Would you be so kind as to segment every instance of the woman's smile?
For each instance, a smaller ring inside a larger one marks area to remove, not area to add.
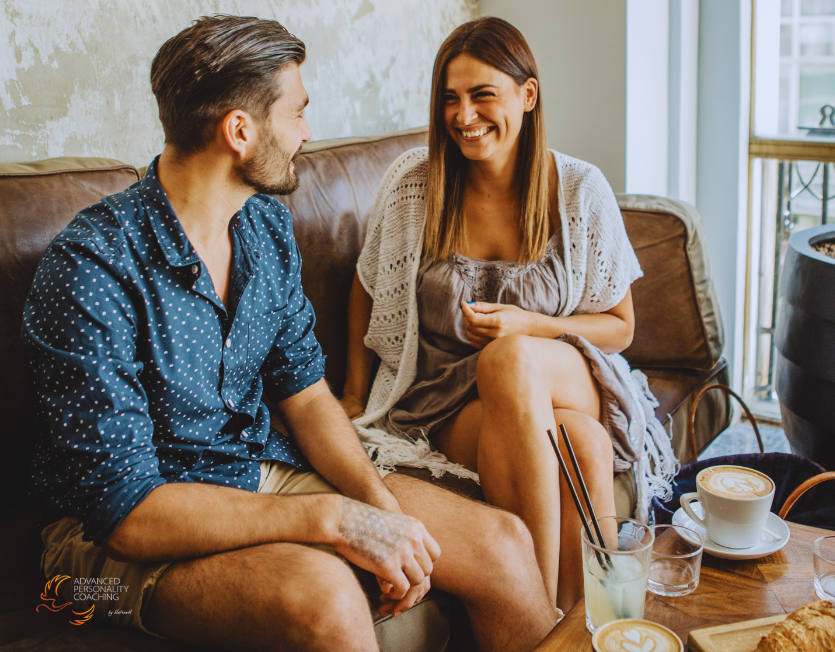
[[[496,129],[494,126],[481,126],[479,127],[470,127],[459,129],[458,130],[466,141],[471,142],[479,140]]]
[[[514,154],[523,121],[526,111],[533,107],[536,95],[535,87],[528,89],[531,84],[518,85],[513,78],[494,67],[468,54],[460,54],[447,65],[444,92],[444,118],[448,132],[461,148],[465,157],[471,160],[488,160],[505,159]]]

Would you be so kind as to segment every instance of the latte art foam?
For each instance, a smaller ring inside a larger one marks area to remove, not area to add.
[[[744,499],[749,498],[758,498],[768,495],[772,490],[774,485],[768,477],[755,471],[739,467],[723,466],[707,468],[699,475],[698,480],[703,489],[719,496]]]
[[[610,623],[601,628],[593,640],[593,645],[598,652],[680,652],[682,648],[681,642],[671,631],[659,625],[646,621],[624,620]]]

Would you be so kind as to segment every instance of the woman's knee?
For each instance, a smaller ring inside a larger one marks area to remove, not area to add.
[[[524,335],[512,335],[496,339],[489,343],[480,354],[477,366],[477,376],[480,390],[483,383],[498,380],[510,387],[509,379],[512,383],[535,383],[543,387],[540,376],[544,374],[550,378],[554,369],[564,369],[570,375],[584,371],[587,365],[580,352],[570,344],[559,341],[545,341],[541,338]]]
[[[480,392],[496,385],[511,387],[530,378],[535,369],[537,358],[535,350],[536,343],[534,338],[523,335],[511,335],[493,340],[484,348],[479,357],[476,374]]]

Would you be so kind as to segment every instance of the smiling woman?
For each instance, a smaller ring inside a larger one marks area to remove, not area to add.
[[[479,22],[475,21],[459,28],[443,44],[436,58],[431,99],[429,197],[424,248],[427,255],[437,260],[463,248],[467,238],[467,221],[463,219],[463,195],[468,186],[462,179],[466,169],[465,160],[491,161],[490,168],[508,167],[513,173],[505,180],[517,182],[519,193],[511,193],[514,206],[498,207],[511,209],[506,215],[518,214],[524,231],[518,257],[521,262],[529,262],[542,256],[553,227],[549,222],[546,147],[544,124],[536,64],[521,34],[509,24],[497,19],[486,19],[481,28],[464,29]]]
[[[349,362],[342,404],[384,464],[403,462],[416,449],[408,465],[478,474],[486,501],[521,516],[529,529],[548,596],[565,611],[582,596],[580,517],[572,504],[545,431],[565,423],[597,514],[614,516],[613,473],[637,468],[639,518],[643,518],[652,492],[665,493],[676,465],[669,440],[652,412],[653,398],[619,353],[631,343],[634,324],[630,284],[642,275],[612,190],[596,166],[547,149],[537,68],[524,37],[509,23],[489,16],[460,26],[442,45],[434,66],[428,153],[424,148],[407,152],[391,166],[372,212],[349,303]],[[374,353],[382,360],[369,395],[369,379]]]

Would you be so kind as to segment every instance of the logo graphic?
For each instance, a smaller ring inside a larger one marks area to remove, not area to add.
[[[58,593],[58,588],[62,582],[71,578],[65,575],[56,575],[46,583],[43,591],[40,597],[43,602],[36,607],[37,612],[43,607],[53,612],[58,612],[68,607],[72,607],[72,602],[68,602],[59,604],[62,599]],[[94,612],[95,604],[87,610],[82,612],[71,611],[77,618],[68,622],[73,625],[81,625],[90,620]]]

